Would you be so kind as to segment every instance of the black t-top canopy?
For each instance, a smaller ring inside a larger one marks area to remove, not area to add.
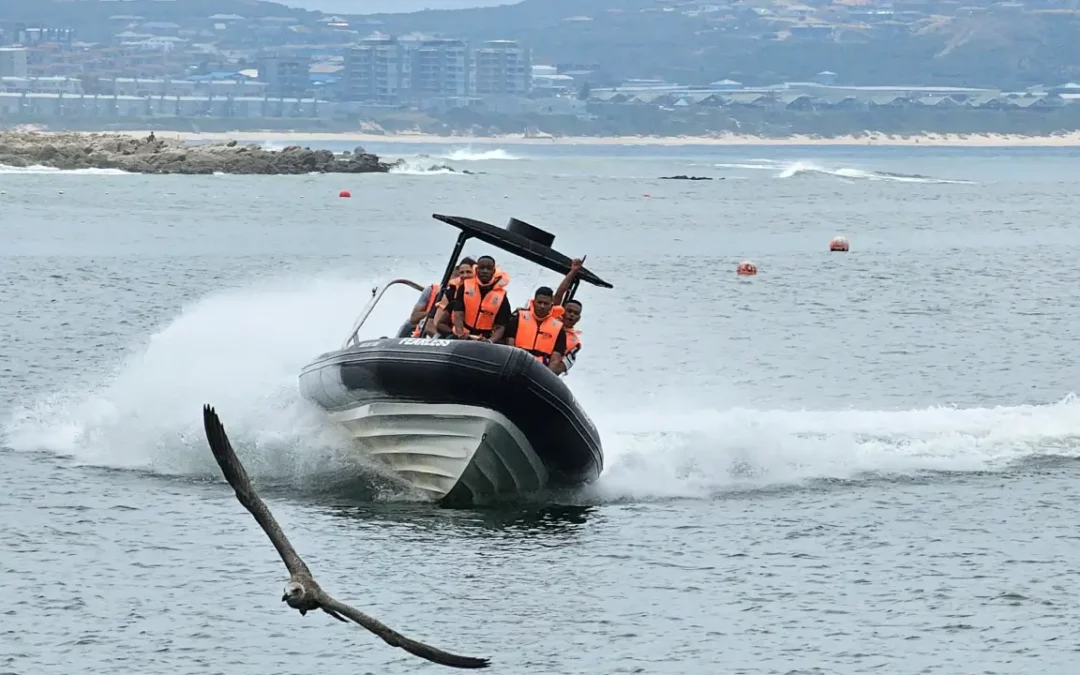
[[[555,239],[554,235],[518,219],[511,217],[505,229],[471,218],[438,214],[433,214],[434,218],[457,227],[470,237],[476,238],[511,254],[539,265],[550,270],[564,275],[570,271],[572,259],[551,247]],[[613,285],[603,280],[583,267],[578,276],[580,280],[602,288],[613,288]]]

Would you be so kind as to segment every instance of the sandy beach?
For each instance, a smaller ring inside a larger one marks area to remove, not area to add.
[[[1029,136],[994,134],[929,134],[904,138],[874,132],[861,137],[848,136],[831,138],[820,138],[798,135],[782,138],[769,138],[730,134],[705,137],[657,137],[639,136],[617,137],[526,137],[520,133],[494,137],[446,136],[415,134],[376,134],[360,132],[322,133],[316,132],[242,131],[216,133],[155,131],[156,136],[196,141],[239,140],[254,142],[285,142],[301,144],[306,142],[381,143],[508,146],[513,145],[618,146],[875,146],[976,147],[1080,147],[1080,130],[1048,136]],[[145,138],[150,131],[108,131]]]

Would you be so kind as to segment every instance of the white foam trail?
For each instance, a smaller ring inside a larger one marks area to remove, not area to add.
[[[134,175],[119,169],[95,168],[68,170],[63,170],[52,167],[40,165],[35,165],[24,167],[20,167],[0,165],[0,174],[49,174],[80,175],[106,175],[110,176],[121,175]]]
[[[439,162],[434,162],[429,159],[415,157],[411,158],[401,158],[401,163],[391,168],[389,173],[404,175],[468,175],[453,170],[447,166]]]
[[[824,175],[856,180],[879,181],[909,183],[936,184],[971,184],[971,181],[941,179],[925,176],[876,171],[843,167],[834,169],[813,162],[803,161],[796,161],[782,168],[775,178],[783,179],[792,178],[804,175]]]
[[[786,164],[768,160],[748,160],[748,163],[717,163],[712,166],[719,168],[747,169],[754,170],[774,170],[778,168],[782,168]]]
[[[972,184],[972,181],[942,179],[918,175],[912,175],[892,172],[876,171],[847,167],[833,168],[811,161],[782,161],[758,159],[743,162],[717,163],[712,166],[719,168],[770,171],[777,171],[775,178],[784,179],[811,175],[830,176],[855,180],[934,184]]]
[[[73,458],[76,462],[98,466],[141,469],[164,474],[213,475],[218,471],[206,446],[200,411],[205,402],[216,407],[239,453],[254,474],[303,482],[308,476],[359,464],[346,436],[326,422],[324,414],[300,398],[296,382],[301,367],[319,354],[340,347],[360,309],[369,301],[374,282],[341,280],[309,280],[214,294],[191,305],[126,360],[112,378],[93,390],[57,393],[15,412],[3,429],[4,444],[21,451],[47,451]],[[400,285],[389,290],[365,326],[361,336],[395,335],[417,293]]]
[[[192,304],[137,348],[113,376],[87,391],[61,392],[16,411],[3,427],[3,444],[22,451],[47,451],[95,466],[144,469],[164,474],[217,476],[218,471],[205,444],[201,421],[202,404],[215,405],[250,473],[301,484],[330,472],[350,476],[367,467],[344,434],[297,394],[297,376],[302,366],[319,354],[341,345],[355,317],[369,300],[374,282],[349,278],[282,282],[214,294]],[[1042,455],[1080,456],[1080,401],[1071,396],[1053,405],[960,409],[938,407],[905,411],[783,411],[696,409],[680,406],[619,409],[592,395],[582,372],[570,383],[601,430],[606,456],[606,472],[590,492],[601,500],[638,500],[676,497],[705,499],[734,486],[796,483],[812,478],[849,478],[865,472],[916,473],[928,470],[994,470],[1016,460]],[[395,334],[417,294],[406,287],[393,287],[365,325],[363,338]],[[437,270],[402,270],[401,274],[419,279],[436,278]]]
[[[815,478],[849,479],[865,473],[910,474],[928,471],[993,471],[1021,459],[1043,455],[1080,457],[1080,400],[1071,394],[1057,404],[962,409],[938,407],[904,411],[769,411],[747,410],[679,412],[643,415],[639,412],[606,420],[607,469],[595,488],[598,495],[606,499],[658,497],[706,497],[737,486],[792,483]]]
[[[502,149],[480,150],[474,150],[470,148],[463,149],[455,149],[443,155],[438,155],[439,158],[454,161],[489,161],[500,160],[504,161],[517,160],[522,159],[518,156],[513,155]]]

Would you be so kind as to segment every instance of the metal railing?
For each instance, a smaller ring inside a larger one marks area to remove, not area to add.
[[[425,289],[425,286],[419,284],[408,279],[401,278],[390,281],[380,287],[378,286],[372,289],[372,293],[373,297],[354,324],[350,334],[342,348],[346,349],[359,342],[358,333],[369,316],[388,288],[394,285],[402,284],[421,292]]]

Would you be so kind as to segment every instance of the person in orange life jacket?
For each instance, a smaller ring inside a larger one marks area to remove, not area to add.
[[[460,287],[463,280],[468,279],[476,275],[476,265],[473,261],[473,266],[466,272],[462,272],[458,278],[451,281],[442,302],[438,303],[438,309],[435,313],[435,321],[426,329],[429,336],[438,333],[438,337],[453,337],[454,333],[453,323],[451,323],[450,309],[450,302],[454,302],[454,297]],[[510,283],[510,274],[496,266],[495,274],[490,277],[495,280],[495,285],[501,289]]]
[[[444,328],[457,338],[480,339],[498,343],[502,340],[511,316],[510,305],[506,293],[505,286],[496,272],[496,261],[490,256],[481,256],[477,261],[474,277],[462,281],[450,307],[452,325],[439,327],[441,333]]]
[[[558,375],[565,375],[573,366],[581,349],[580,332],[575,328],[581,316],[582,305],[580,301],[575,298],[564,303],[562,307],[563,311],[561,319],[566,337],[566,349],[559,365],[551,369]]]
[[[552,369],[556,374],[565,375],[574,364],[582,345],[579,331],[576,326],[581,317],[582,303],[576,299],[564,301],[565,295],[573,279],[580,271],[584,258],[573,260],[569,271],[560,284],[554,295],[555,306],[551,310],[552,315],[562,320],[567,339],[566,351],[563,355],[562,362]],[[526,309],[533,309],[533,300],[527,303]]]
[[[541,287],[536,290],[530,306],[519,309],[512,314],[506,333],[507,337],[506,344],[524,349],[557,373],[567,349],[566,336],[562,321],[553,312],[553,291],[548,287]]]
[[[561,282],[553,296],[553,303],[552,314],[558,318],[562,318],[564,310],[564,299],[571,283],[582,267],[584,258],[572,260],[570,269]],[[533,300],[530,299],[526,304],[525,308],[531,310],[533,307]]]
[[[565,296],[573,279],[580,272],[585,257],[572,260],[570,270],[561,282],[554,296],[556,306],[552,312],[563,321],[567,337],[567,350],[564,354],[561,364],[552,370],[557,374],[564,375],[574,364],[581,347],[580,331],[575,328],[581,317],[582,303],[576,299],[565,301]]]
[[[417,330],[419,322],[428,312],[438,296],[439,284],[434,283],[425,288],[411,311],[409,321],[400,327],[397,337],[419,337]],[[464,257],[452,273],[446,295],[440,303],[440,306],[444,306],[447,299],[453,292],[455,285],[463,275],[472,276],[475,261],[469,257]],[[429,321],[425,327],[425,335],[434,336],[438,311],[434,320]]]
[[[446,292],[440,301],[433,317],[424,326],[424,336],[433,337],[437,335],[441,315],[446,311],[462,281],[473,276],[475,268],[475,260],[470,257],[466,257],[461,260],[449,279]],[[410,317],[413,326],[412,337],[421,337],[417,329],[419,322],[429,311],[434,299],[438,294],[438,284],[433,284],[422,294]]]
[[[463,280],[475,276],[476,265],[475,261],[467,273],[463,272],[458,278],[451,281],[446,295],[435,315],[435,319],[426,329],[427,335],[437,335],[444,338],[452,336],[452,317],[450,313],[450,306]],[[496,267],[493,278],[497,287],[505,287],[510,281],[509,274],[503,270]]]

